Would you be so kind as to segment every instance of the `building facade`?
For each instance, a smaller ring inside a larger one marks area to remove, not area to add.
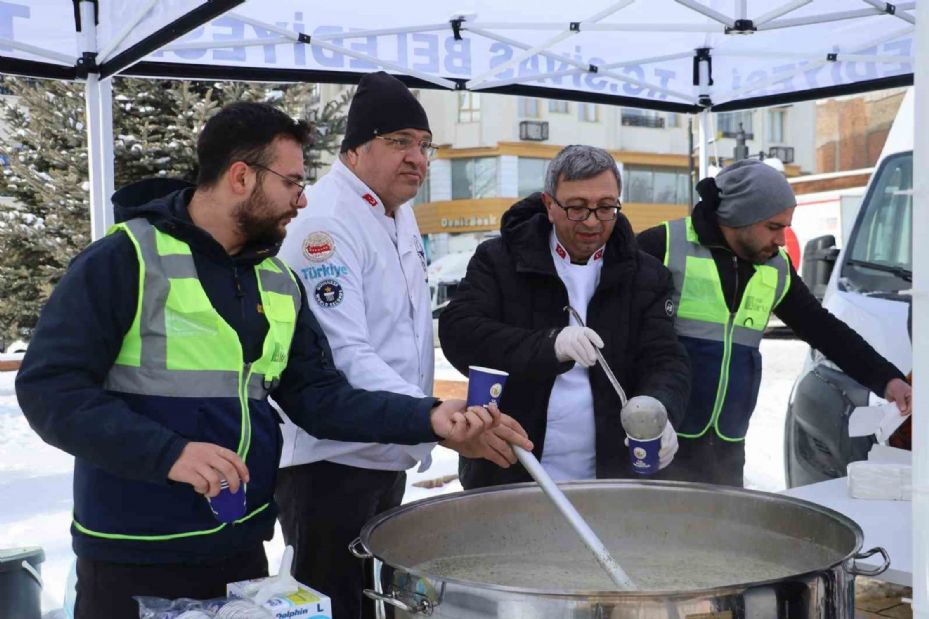
[[[614,156],[621,171],[623,212],[637,231],[686,214],[693,199],[690,153],[692,129],[694,133],[694,166],[698,153],[696,127],[691,128],[690,115],[597,104],[518,96],[422,89],[414,91],[426,110],[439,152],[431,164],[428,176],[413,205],[430,261],[450,253],[472,251],[481,240],[499,233],[500,217],[515,201],[543,188],[546,165],[562,147],[571,144],[587,144],[604,148]],[[776,157],[783,160],[788,177],[811,172],[816,168],[816,102],[807,102],[756,110],[711,114],[709,156],[716,168],[732,162],[738,129],[743,129],[750,156]],[[323,101],[338,97],[348,86],[322,84],[319,89]]]
[[[691,128],[688,115],[597,104],[479,93],[421,90],[416,93],[428,113],[436,144],[442,146],[414,206],[431,260],[452,252],[472,250],[482,239],[498,233],[501,215],[518,199],[542,190],[546,165],[563,146],[570,144],[589,144],[609,150],[621,168],[623,211],[637,231],[686,214],[693,198],[689,156]],[[720,164],[731,162],[739,124],[745,132],[750,155],[777,156],[785,162],[788,176],[812,169],[815,163],[815,102],[752,111],[713,114],[711,131],[717,135],[710,147],[710,160]]]

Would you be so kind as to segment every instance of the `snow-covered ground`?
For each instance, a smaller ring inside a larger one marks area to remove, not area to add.
[[[43,606],[46,611],[62,605],[73,556],[70,546],[71,488],[72,457],[43,443],[29,427],[17,405],[13,387],[14,373],[0,371],[0,548],[42,546],[46,556],[42,571],[46,585]],[[783,467],[783,429],[786,404],[792,384],[802,365],[808,346],[796,340],[766,340],[761,344],[764,361],[763,381],[758,403],[747,438],[746,482],[749,487],[769,491],[778,491],[785,487]],[[425,473],[409,472],[405,502],[461,490],[460,484],[456,481],[432,488],[422,488],[414,484],[457,474],[457,459],[454,452],[438,447],[433,454],[434,465]],[[465,380],[436,349],[436,378],[444,380]],[[272,572],[284,549],[279,528],[276,537],[266,545]]]

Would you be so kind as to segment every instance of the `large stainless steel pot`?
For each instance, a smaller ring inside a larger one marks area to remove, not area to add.
[[[365,594],[395,607],[398,617],[545,619],[549,618],[632,619],[696,619],[852,617],[854,575],[879,575],[890,563],[885,551],[879,548],[859,554],[863,536],[857,524],[841,514],[805,501],[766,493],[706,485],[648,481],[593,481],[562,484],[563,490],[630,575],[644,587],[640,592],[623,593],[577,583],[582,565],[599,569],[576,535],[535,484],[505,486],[436,497],[396,508],[371,520],[351,548],[356,555],[370,560],[376,577],[389,583]],[[884,556],[884,566],[873,571],[856,566],[855,561],[879,552]],[[590,583],[604,577],[594,572]]]

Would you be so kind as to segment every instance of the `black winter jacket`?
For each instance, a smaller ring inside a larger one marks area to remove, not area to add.
[[[556,272],[549,244],[551,229],[540,194],[535,194],[512,206],[502,217],[501,237],[480,244],[451,302],[440,317],[439,331],[444,354],[457,369],[466,374],[469,364],[504,370],[509,373],[500,408],[517,419],[526,429],[540,459],[545,438],[548,401],[556,377],[574,365],[557,361],[553,342],[562,328],[568,325],[568,292]],[[689,368],[685,351],[675,336],[670,308],[671,275],[661,263],[637,250],[629,221],[620,214],[605,250],[600,281],[588,307],[587,323],[604,341],[603,353],[629,397],[649,394],[665,404],[673,423],[682,417],[690,389]],[[590,368],[596,432],[596,465],[598,478],[631,476],[620,418],[620,401],[601,368]],[[531,480],[521,464],[504,470],[489,462],[461,458],[460,478],[465,489]]]
[[[116,358],[137,309],[139,265],[129,236],[117,232],[93,243],[73,260],[42,312],[15,384],[19,403],[31,426],[45,441],[69,453],[87,465],[140,484],[166,485],[168,472],[190,439],[135,411],[124,398],[103,389],[104,380]],[[418,399],[392,393],[355,390],[334,366],[328,340],[304,301],[298,314],[287,367],[272,395],[293,421],[315,436],[340,440],[415,444],[437,440],[428,421],[434,398]],[[248,247],[231,257],[213,237],[193,224],[186,209],[194,189],[177,181],[152,180],[134,184],[115,193],[117,220],[144,216],[157,228],[189,244],[200,281],[214,308],[239,336],[246,362],[259,358],[268,323],[261,312],[254,265],[277,252],[277,246]],[[214,562],[256,546],[273,535],[276,512],[273,506],[253,518],[215,534],[162,542],[111,540],[88,536],[72,528],[76,555],[83,558],[126,563]],[[275,468],[280,456],[279,419],[252,419],[252,425],[273,428],[266,451],[276,453],[272,464]],[[84,491],[76,477],[75,496]],[[264,406],[264,415],[277,415]]]
[[[871,347],[861,336],[832,314],[815,298],[791,264],[789,290],[773,313],[801,339],[833,361],[848,375],[878,395],[883,396],[886,385],[893,378],[904,378],[899,370]],[[734,311],[740,306],[747,283],[754,272],[754,264],[737,257],[728,246],[719,227],[716,215],[717,202],[710,183],[702,180],[698,187],[703,199],[693,208],[692,221],[700,243],[710,249],[717,267],[724,295],[730,310]],[[661,225],[641,232],[637,240],[641,250],[663,261],[666,249],[667,235],[665,226]]]

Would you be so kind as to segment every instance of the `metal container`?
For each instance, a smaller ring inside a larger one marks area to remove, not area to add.
[[[629,619],[696,619],[853,617],[854,575],[876,576],[890,565],[886,552],[879,548],[861,554],[862,532],[855,522],[836,512],[795,498],[733,488],[672,482],[611,480],[561,484],[562,489],[640,588],[637,592],[621,592],[577,580],[598,566],[576,535],[535,484],[504,486],[441,496],[402,506],[370,520],[350,549],[355,555],[370,560],[378,586],[364,594],[396,608],[396,617],[544,619],[552,618]],[[872,571],[855,565],[855,560],[882,553],[885,565]],[[593,571],[589,583],[596,583],[606,576]]]

